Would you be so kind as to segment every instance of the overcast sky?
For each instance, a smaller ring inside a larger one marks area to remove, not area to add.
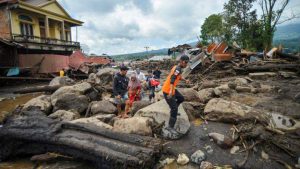
[[[209,15],[222,12],[223,4],[229,0],[139,0],[57,0],[69,13],[74,18],[84,22],[83,26],[78,27],[78,41],[88,46],[90,53],[100,54],[105,53],[111,55],[145,51],[145,46],[149,46],[151,50],[171,47],[180,44],[192,42],[196,41],[200,32],[200,28],[204,21]],[[300,0],[292,0],[287,8],[289,13],[285,13],[283,17],[287,17],[291,11],[300,15]],[[75,32],[73,29],[73,40],[75,40]]]

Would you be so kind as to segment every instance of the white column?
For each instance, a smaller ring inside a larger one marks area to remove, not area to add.
[[[65,30],[64,21],[62,21],[61,24],[62,37],[61,40],[68,40],[64,37],[66,37],[65,34]]]
[[[45,30],[46,38],[49,38],[50,33],[49,30],[49,21],[48,16],[45,16]]]

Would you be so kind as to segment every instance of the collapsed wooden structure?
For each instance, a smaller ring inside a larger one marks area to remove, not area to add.
[[[7,119],[3,126],[0,126],[0,161],[4,160],[10,157],[21,155],[29,155],[42,154],[48,152],[53,152],[92,162],[98,168],[152,168],[155,164],[161,153],[161,139],[130,134],[119,133],[90,124],[63,122],[50,119],[41,112],[37,110],[33,110],[31,111],[26,111],[21,114],[12,116]]]

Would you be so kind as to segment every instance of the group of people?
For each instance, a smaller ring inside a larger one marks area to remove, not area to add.
[[[149,99],[151,102],[153,98],[154,100],[155,94],[155,88],[160,84],[159,80],[160,78],[161,72],[158,67],[154,72],[150,71],[148,71],[148,75],[146,77],[145,74],[141,72],[139,68],[136,69],[134,73],[132,73],[128,79],[127,75],[127,71],[129,70],[126,66],[122,65],[120,68],[120,72],[117,73],[114,78],[113,87],[113,93],[115,97],[115,103],[117,106],[118,112],[118,116],[124,118],[129,118],[128,114],[132,106],[134,101],[136,101],[140,100],[145,97],[145,90],[150,90]],[[125,102],[125,109],[124,113],[122,113],[121,108],[122,104],[124,104]]]
[[[147,84],[149,90],[150,90],[149,98],[150,102],[155,96],[155,88],[159,85],[159,81],[161,73],[158,67],[154,72],[148,70],[148,74],[147,78],[138,68],[130,77],[130,79],[126,76],[128,69],[126,66],[121,66],[120,71],[115,75],[113,85],[113,93],[115,97],[115,104],[117,105],[118,113],[119,117],[128,118],[128,114],[133,103],[133,102],[141,99],[141,97],[144,97],[143,84]],[[163,94],[166,101],[170,108],[170,118],[166,129],[173,134],[178,134],[174,127],[177,120],[178,110],[179,105],[184,101],[184,97],[175,89],[180,80],[184,80],[187,84],[190,80],[184,79],[181,75],[183,70],[187,65],[189,61],[189,57],[185,55],[181,56],[179,64],[174,66],[171,70],[164,83],[162,87]],[[121,114],[121,105],[125,102],[125,112]]]

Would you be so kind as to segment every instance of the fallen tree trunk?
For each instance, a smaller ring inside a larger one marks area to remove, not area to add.
[[[290,60],[300,60],[300,57],[295,55],[292,55],[280,52],[281,51],[276,51],[276,55],[281,56],[279,57],[284,58]]]
[[[266,65],[259,65],[261,66],[255,65],[248,65],[242,68],[243,69],[246,71],[251,72],[264,71],[281,70],[293,70],[295,71],[299,70],[300,64],[268,64]]]
[[[41,86],[29,87],[20,89],[13,92],[13,93],[18,94],[32,93],[37,92],[51,92],[51,93],[55,91],[64,85],[59,85],[51,86],[47,85],[45,86]]]
[[[157,157],[159,157],[161,148],[161,140],[150,137],[129,134],[119,133],[89,124],[77,124],[55,121],[39,113],[33,112],[34,116],[29,112],[25,112],[26,115],[10,117],[0,129],[0,161],[9,157],[26,154],[29,155],[42,154],[48,152],[53,152],[93,162],[97,168],[152,168],[155,163]]]

